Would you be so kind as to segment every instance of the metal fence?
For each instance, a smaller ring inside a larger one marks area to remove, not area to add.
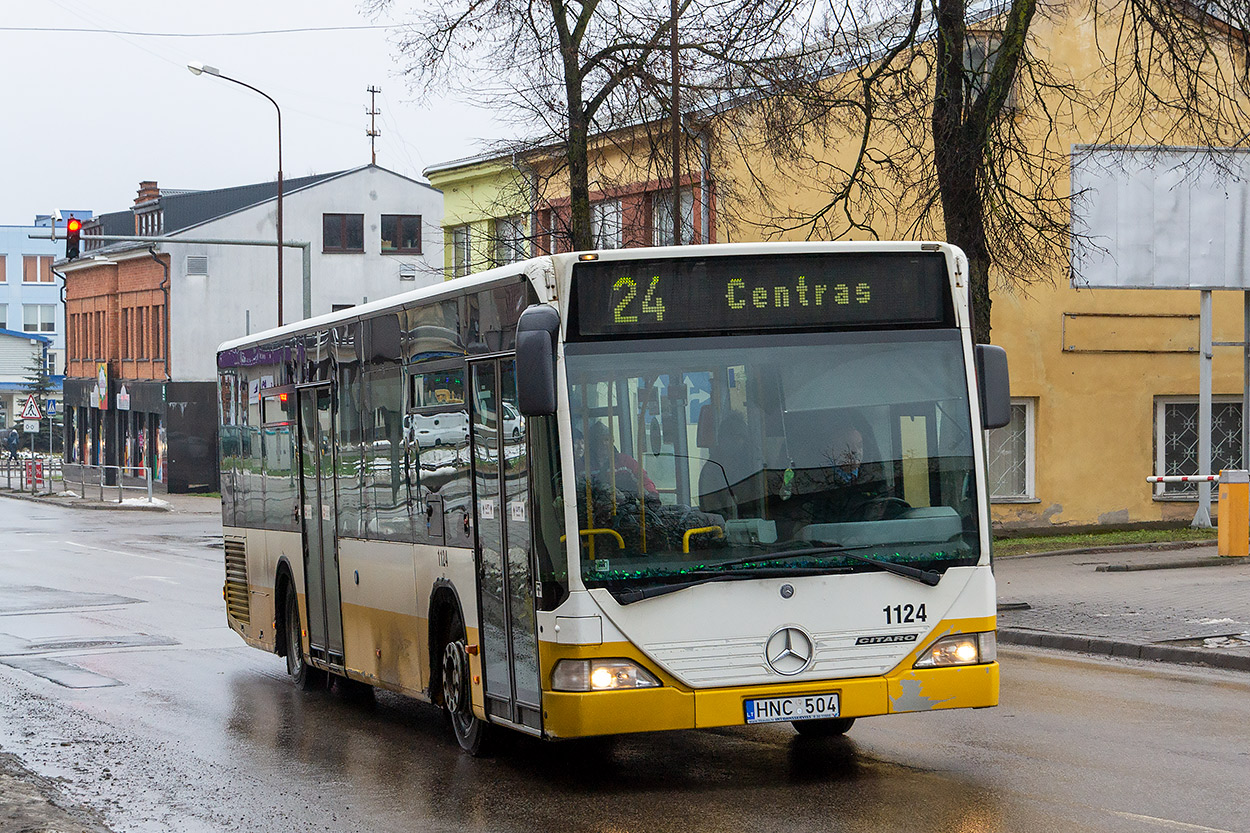
[[[110,493],[115,489],[117,493],[117,503],[123,502],[125,490],[146,490],[146,500],[151,504],[153,497],[153,473],[150,467],[72,464],[78,474],[65,484],[78,486],[78,496],[86,499],[88,487],[94,492],[98,486],[100,502],[105,500],[106,490]],[[143,480],[142,484],[125,482],[126,477]],[[109,472],[114,473],[114,484],[107,483]]]
[[[0,464],[0,480],[9,490],[29,492],[33,494],[47,494],[62,491],[64,471],[62,460],[55,456],[21,453],[15,458],[6,451]]]

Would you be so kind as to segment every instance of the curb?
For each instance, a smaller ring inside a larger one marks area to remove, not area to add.
[[[1247,563],[1236,557],[1212,556],[1213,557],[1187,559],[1165,562],[1138,564],[1129,563],[1100,565],[1095,568],[1095,572],[1131,572],[1170,569],[1223,566],[1231,564]]]
[[[995,555],[994,558],[1007,560],[1055,556],[1128,552],[1157,551],[1168,551],[1213,546],[1217,544],[1217,539],[1213,538],[1209,540],[1109,545],[1105,546],[1072,548],[1068,549],[1021,553],[1013,555]]]
[[[171,512],[171,507],[154,505],[149,506],[134,504],[121,504],[94,502],[76,498],[61,498],[51,495],[40,496],[16,491],[0,490],[0,497],[2,497],[47,505],[52,505],[70,509],[109,510],[153,512]]]
[[[1204,649],[1164,645],[1135,643],[1121,640],[1009,628],[998,628],[998,642],[1020,646],[1049,648],[1093,654],[1187,665],[1196,665],[1238,671],[1250,671],[1250,654],[1235,654]]]

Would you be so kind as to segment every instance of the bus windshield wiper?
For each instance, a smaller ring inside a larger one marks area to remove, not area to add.
[[[640,588],[634,587],[612,593],[619,603],[628,604],[645,599],[668,594],[702,584],[733,579],[785,577],[808,575],[827,575],[833,572],[846,571],[850,568],[801,568],[797,570],[757,569],[702,569],[679,574],[689,580],[668,584],[658,584]]]
[[[859,562],[875,566],[887,572],[917,581],[930,586],[936,586],[941,579],[941,574],[931,570],[923,570],[903,564],[896,563],[859,554],[856,550],[871,549],[869,545],[847,547],[835,545],[828,545],[807,547],[770,553],[762,553],[758,556],[734,560],[717,565],[717,569],[731,569],[751,564],[794,559],[810,556],[833,554],[841,555]]]

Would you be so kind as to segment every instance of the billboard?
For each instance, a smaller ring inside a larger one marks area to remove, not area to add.
[[[1250,150],[1218,148],[1144,148],[1077,145],[1072,151],[1072,287],[1077,288],[1233,289],[1250,290]]]

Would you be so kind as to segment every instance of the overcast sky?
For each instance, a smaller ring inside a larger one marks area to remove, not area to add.
[[[4,0],[0,26],[0,165],[0,224],[23,224],[58,209],[86,209],[101,213],[129,208],[140,180],[155,180],[164,188],[208,189],[275,179],[277,167],[276,112],[267,100],[241,87],[206,75],[194,76],[184,67],[193,61],[211,65],[270,94],[282,108],[283,167],[286,178],[353,167],[370,162],[366,87],[379,86],[377,164],[415,178],[431,164],[481,152],[480,141],[500,138],[504,130],[486,115],[448,100],[418,108],[398,72],[399,65],[389,32],[380,30],[328,31],[248,36],[150,37],[97,33],[101,30],[196,34],[318,27],[371,26],[352,0],[78,0]],[[54,31],[14,31],[21,26]]]

